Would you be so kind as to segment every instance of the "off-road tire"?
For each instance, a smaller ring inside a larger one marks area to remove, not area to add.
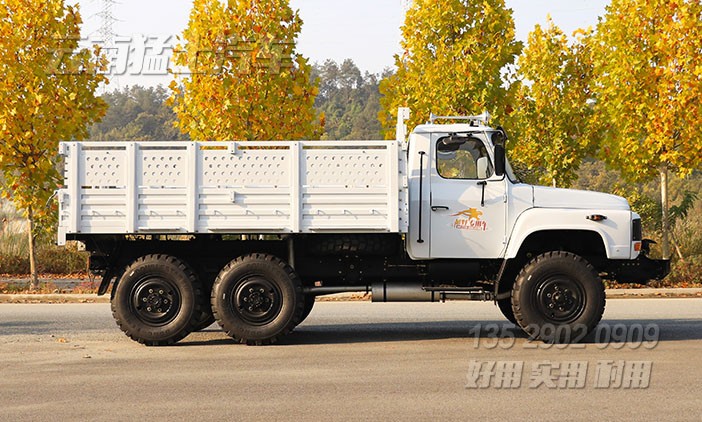
[[[301,320],[305,305],[301,282],[292,268],[280,259],[271,255],[255,253],[243,256],[231,261],[217,276],[212,291],[211,302],[215,318],[226,334],[241,343],[251,345],[265,345],[274,343],[294,329]]]
[[[112,314],[118,325],[129,338],[148,346],[161,346],[172,345],[187,336],[196,328],[197,316],[200,315],[202,301],[199,281],[192,269],[182,261],[172,256],[156,254],[139,257],[125,269],[113,290],[114,295],[111,301]]]
[[[593,331],[602,318],[606,304],[604,286],[593,266],[580,256],[568,252],[558,251],[539,255],[527,264],[520,272],[515,282],[511,295],[513,312],[518,325],[532,338],[548,342],[568,343],[581,340]]]

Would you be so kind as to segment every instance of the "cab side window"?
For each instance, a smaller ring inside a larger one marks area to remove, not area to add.
[[[462,179],[479,180],[489,178],[493,173],[493,167],[488,154],[486,147],[480,139],[472,137],[460,137],[454,136],[440,139],[437,143],[437,170],[440,176],[447,179]]]

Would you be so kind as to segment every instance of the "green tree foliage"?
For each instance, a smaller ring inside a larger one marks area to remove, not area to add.
[[[313,69],[313,79],[319,79],[319,93],[315,101],[315,107],[322,117],[325,123],[323,137],[325,139],[361,140],[378,139],[382,128],[377,118],[380,109],[379,76],[367,72],[363,74],[352,60],[348,59],[340,64],[328,59],[323,65],[314,64]]]
[[[182,134],[176,127],[176,116],[172,109],[165,104],[170,94],[164,87],[146,88],[137,85],[102,95],[103,100],[108,104],[109,108],[106,114],[100,122],[93,125],[90,129],[90,139],[96,141],[171,141],[188,140],[187,135]]]
[[[54,164],[59,141],[86,138],[87,126],[101,117],[105,111],[105,103],[93,94],[105,78],[99,73],[105,69],[106,61],[97,50],[79,49],[81,16],[76,8],[65,4],[63,0],[0,0],[0,129],[3,141],[0,145],[0,169],[5,182],[1,194],[12,201],[28,220],[29,249],[33,287],[37,285],[35,250],[36,223],[41,227],[48,227],[56,214],[54,210],[45,206],[52,193],[60,183],[60,176]]]
[[[659,174],[661,181],[661,193],[664,255],[668,257],[668,171],[687,176],[702,163],[702,143],[698,140],[702,129],[702,32],[702,3],[696,0],[614,0],[597,27],[595,65],[598,96],[597,108],[609,125],[609,132],[604,143],[604,158],[627,176],[641,180]]]
[[[569,44],[567,37],[549,18],[547,27],[543,28],[539,25],[529,34],[528,43],[518,61],[518,75],[521,81],[517,91],[514,113],[509,117],[510,132],[515,132],[510,149],[510,157],[518,167],[524,167],[538,175],[537,179],[539,183],[565,187],[570,186],[577,176],[576,172],[584,158],[594,154],[602,130],[594,119],[592,106],[587,101],[594,99],[590,87],[592,68],[588,37],[580,31],[574,44]]]
[[[502,74],[513,64],[522,47],[515,39],[512,11],[506,8],[504,0],[487,0],[478,2],[465,0],[415,0],[407,15],[402,31],[403,39],[400,44],[405,53],[395,57],[397,72],[381,81],[380,89],[382,94],[380,119],[387,138],[395,137],[397,107],[410,107],[413,114],[407,126],[413,127],[427,120],[431,112],[440,115],[456,115],[479,114],[486,110],[499,119],[511,113],[513,93],[505,84]]]
[[[295,42],[303,24],[298,13],[291,10],[288,0],[262,0],[253,2],[245,0],[195,0],[188,25],[182,36],[185,43],[175,56],[175,65],[189,67],[190,77],[172,83],[172,104],[178,116],[180,129],[195,140],[272,140],[314,138],[319,129],[313,104],[317,91],[315,84],[310,82],[311,67],[305,58],[295,52]]]

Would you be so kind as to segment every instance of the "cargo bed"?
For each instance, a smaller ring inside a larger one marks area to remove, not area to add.
[[[280,234],[293,233],[406,232],[408,223],[407,211],[407,186],[404,161],[405,155],[397,141],[300,141],[296,142],[190,142],[176,143],[146,142],[70,142],[61,144],[60,152],[65,158],[65,187],[59,191],[59,243],[63,243],[69,234],[126,234],[267,233]]]

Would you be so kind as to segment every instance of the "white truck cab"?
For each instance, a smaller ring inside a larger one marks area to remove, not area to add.
[[[583,231],[595,233],[600,237],[607,257],[611,259],[637,259],[642,241],[632,239],[633,221],[641,218],[631,211],[625,198],[597,192],[581,191],[529,185],[519,182],[506,161],[497,167],[493,139],[503,139],[504,133],[484,125],[482,120],[485,116],[475,116],[471,124],[430,124],[418,126],[409,138],[410,231],[407,250],[412,259],[516,258],[521,245],[531,234],[549,231]]]
[[[489,116],[435,117],[406,136],[409,110],[399,109],[396,141],[359,141],[120,143],[73,142],[60,145],[66,161],[66,187],[59,191],[59,243],[77,239],[91,252],[90,270],[102,277],[99,295],[111,290],[113,314],[126,335],[146,345],[169,345],[215,321],[234,339],[247,344],[269,344],[292,331],[311,311],[317,296],[345,292],[370,292],[374,302],[493,300],[507,319],[524,329],[534,339],[574,342],[593,330],[603,316],[605,300],[601,275],[618,282],[642,282],[667,276],[670,263],[647,258],[649,241],[642,239],[641,220],[623,198],[606,194],[526,185],[514,176],[505,155],[506,131],[488,126]]]

